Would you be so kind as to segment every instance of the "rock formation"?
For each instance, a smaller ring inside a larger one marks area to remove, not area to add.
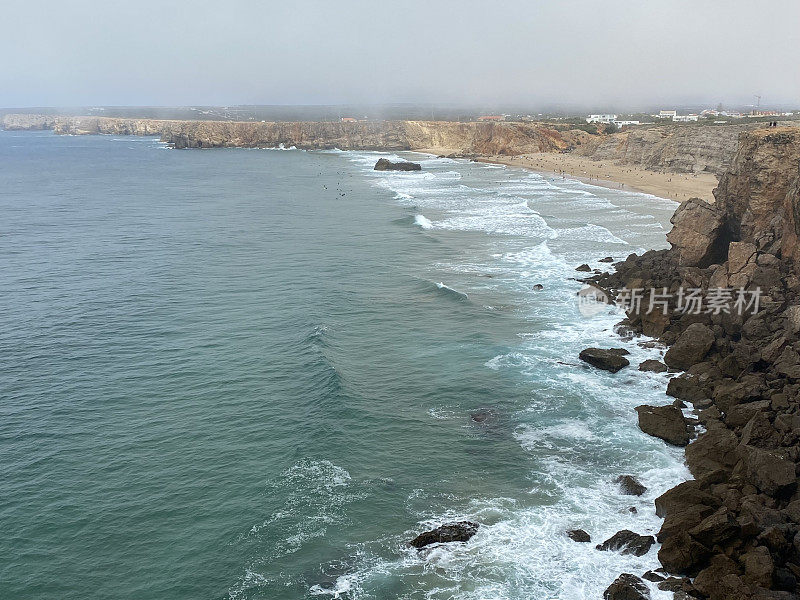
[[[385,158],[380,158],[376,163],[373,170],[384,171],[388,171],[392,170],[401,171],[417,171],[421,170],[421,165],[418,163],[404,161],[392,162]]]
[[[622,348],[609,349],[591,348],[587,348],[578,355],[580,359],[597,368],[609,371],[615,373],[631,363],[623,356],[629,352]]]
[[[597,276],[593,282],[611,291],[629,287],[670,291],[669,309],[658,337],[670,346],[664,360],[671,368],[686,371],[670,379],[667,394],[689,403],[705,430],[685,448],[687,464],[695,479],[679,485],[655,500],[657,514],[665,519],[658,534],[660,562],[670,573],[695,579],[674,579],[681,594],[714,600],[797,599],[800,563],[800,323],[800,128],[773,128],[742,133],[730,170],[722,175],[713,206],[694,199],[683,203],[673,219],[674,228],[668,236],[672,249],[631,256],[616,265],[616,273]],[[676,407],[663,407],[664,415],[655,414],[656,407],[638,407],[642,429],[673,443],[685,443],[685,426]],[[697,290],[707,299],[725,289],[732,291],[725,308],[708,305],[696,311],[680,305],[686,290]],[[641,310],[629,312],[623,327],[642,333],[648,320]],[[739,291],[752,301],[735,305]]]
[[[418,549],[433,544],[439,543],[462,542],[466,542],[478,532],[479,524],[468,521],[459,521],[461,522],[448,523],[429,531],[424,532],[409,542],[410,545]]]

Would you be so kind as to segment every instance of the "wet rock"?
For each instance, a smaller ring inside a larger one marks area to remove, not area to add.
[[[664,361],[668,366],[675,369],[686,370],[695,364],[700,363],[713,345],[715,338],[713,331],[707,326],[700,323],[695,323],[690,325],[680,336],[676,342],[665,354]]]
[[[488,408],[482,408],[470,413],[470,420],[475,423],[483,424],[497,420],[497,413],[495,410]]]
[[[619,484],[622,493],[628,495],[641,496],[648,489],[635,478],[629,475],[621,475],[615,479],[615,483]]]
[[[642,579],[653,582],[661,582],[666,579],[663,575],[651,570],[649,570],[642,575]]]
[[[535,284],[532,288],[536,291],[540,291],[544,289],[544,286],[541,284]]]
[[[585,543],[591,542],[591,538],[589,534],[585,530],[579,529],[576,529],[567,531],[567,536],[571,539],[576,542]]]
[[[380,158],[376,163],[373,170],[382,171],[394,170],[399,171],[417,171],[421,170],[421,165],[418,163],[404,161],[392,162],[385,158]]]
[[[579,266],[574,270],[581,272],[591,272],[591,267],[587,264],[583,264]]]
[[[658,360],[652,359],[648,359],[639,364],[639,371],[650,372],[655,372],[659,373],[667,371],[667,366]]]
[[[579,358],[597,368],[609,371],[615,373],[622,369],[631,363],[623,356],[629,352],[621,348],[610,349],[588,348],[580,352]]]
[[[638,423],[641,430],[649,435],[657,437],[672,445],[681,446],[686,446],[690,439],[686,422],[681,410],[672,404],[658,407],[654,406],[643,405],[635,408],[638,414]]]
[[[612,263],[614,259],[610,256],[599,259],[598,263],[599,262],[604,263]]]
[[[631,574],[623,573],[605,590],[603,596],[604,600],[648,600],[650,596],[649,590],[641,579]]]
[[[655,542],[654,536],[643,536],[629,530],[623,530],[618,532],[601,544],[596,546],[597,549],[603,551],[618,551],[622,554],[632,554],[635,556],[642,556],[648,552],[650,548]]]
[[[409,542],[410,545],[416,548],[421,548],[429,545],[438,543],[465,542],[475,535],[479,527],[479,524],[468,521],[461,521],[459,522],[448,523],[429,531],[424,532]]]

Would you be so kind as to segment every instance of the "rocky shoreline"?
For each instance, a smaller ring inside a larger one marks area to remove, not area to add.
[[[714,205],[695,199],[684,202],[673,215],[669,250],[647,252],[616,264],[614,272],[596,275],[585,280],[625,303],[627,317],[616,328],[626,338],[642,335],[658,338],[668,349],[663,359],[673,374],[666,393],[675,399],[673,406],[637,408],[641,430],[675,445],[684,446],[687,465],[694,478],[666,492],[655,501],[656,513],[665,519],[657,537],[663,572],[641,575],[679,598],[707,598],[711,600],[797,599],[800,585],[800,383],[800,128],[743,132],[731,169],[721,176]],[[605,593],[606,599],[647,599],[647,589],[635,574],[622,574]],[[611,370],[624,368],[618,354]]]

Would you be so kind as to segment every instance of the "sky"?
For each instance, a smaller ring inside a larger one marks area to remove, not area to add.
[[[95,0],[3,0],[0,34],[0,107],[51,106],[164,106],[266,104],[363,104],[416,103],[476,105],[568,105],[631,108],[674,103],[747,104],[760,94],[762,106],[781,104],[800,107],[800,0],[496,0],[491,2],[435,0],[362,1],[244,0]]]

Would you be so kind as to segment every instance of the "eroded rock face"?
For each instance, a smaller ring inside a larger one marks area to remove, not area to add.
[[[723,235],[725,223],[724,216],[717,208],[698,198],[693,198],[681,203],[670,221],[675,226],[666,236],[677,256],[680,265],[706,267],[723,257],[728,240],[721,239]]]
[[[477,523],[466,521],[459,521],[461,522],[448,523],[429,531],[422,533],[408,543],[415,548],[422,548],[429,545],[438,543],[465,542],[475,535],[479,527]]]

